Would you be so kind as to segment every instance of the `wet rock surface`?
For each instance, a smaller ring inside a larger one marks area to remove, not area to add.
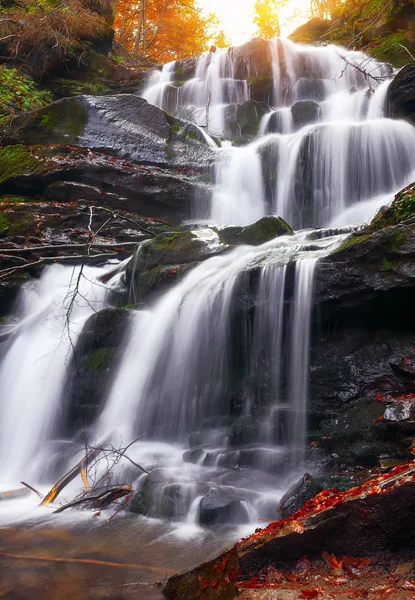
[[[241,540],[232,548],[215,559],[169,579],[163,592],[169,600],[199,600],[202,594],[208,600],[215,598],[231,599],[244,597],[245,590],[261,590],[268,593],[272,590],[297,590],[298,597],[307,597],[301,590],[318,588],[315,594],[308,597],[317,597],[326,589],[328,584],[335,584],[340,592],[350,588],[353,579],[363,576],[370,565],[372,575],[381,563],[388,565],[384,572],[386,579],[398,562],[402,563],[414,552],[413,535],[413,525],[408,525],[407,519],[414,508],[415,466],[413,462],[393,469],[387,474],[381,475],[347,491],[327,490],[321,492],[307,503],[303,509],[296,512],[289,518],[274,522],[264,529],[257,529],[253,535]],[[397,593],[396,598],[410,598],[406,591],[412,592],[413,581],[397,577],[390,584]],[[326,569],[312,577],[312,562],[321,558]],[[390,563],[393,551],[395,562]],[[374,590],[373,599],[379,590]],[[389,510],[392,502],[394,511]]]
[[[415,124],[415,64],[408,64],[402,68],[393,80],[388,90],[388,99],[390,115],[395,118],[403,118]]]

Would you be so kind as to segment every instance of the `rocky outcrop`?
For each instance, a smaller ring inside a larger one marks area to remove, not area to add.
[[[335,489],[321,492],[306,504],[304,508],[286,519],[272,523],[264,529],[259,529],[213,560],[199,565],[192,570],[175,576],[169,579],[164,590],[165,596],[170,600],[201,600],[248,598],[252,599],[271,598],[318,598],[323,591],[330,592],[331,576],[337,595],[343,584],[348,591],[356,585],[352,580],[372,573],[371,584],[379,583],[380,574],[376,571],[380,560],[385,565],[390,552],[395,552],[395,561],[404,563],[408,554],[414,551],[413,536],[415,532],[411,515],[415,507],[415,464],[403,465],[360,486],[341,493]],[[399,576],[394,578],[394,586],[400,599],[410,600],[414,584]],[[385,570],[386,575],[395,568],[395,563]],[[316,567],[320,559],[320,572]],[[321,570],[321,556],[323,560],[323,570]]]
[[[155,238],[140,246],[136,251],[126,269],[126,281],[129,286],[134,285],[135,295],[138,300],[146,300],[152,295],[159,294],[176,282],[187,272],[201,261],[221,252],[226,249],[216,232],[207,228],[194,231],[174,231],[162,233]]]
[[[403,118],[415,124],[415,64],[408,64],[402,68],[392,81],[388,90],[388,97],[389,115],[394,118]]]

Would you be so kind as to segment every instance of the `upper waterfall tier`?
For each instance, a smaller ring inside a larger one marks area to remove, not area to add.
[[[396,192],[411,181],[415,167],[415,129],[408,123],[387,118],[388,88],[393,72],[390,66],[378,62],[362,53],[335,46],[314,47],[297,45],[287,40],[275,39],[269,41],[257,40],[236,48],[212,51],[199,58],[173,62],[152,73],[143,94],[148,101],[197,124],[212,135],[233,140],[233,147],[226,144],[218,151],[212,176],[215,184],[209,213],[196,198],[195,217],[209,219],[215,224],[246,225],[268,214],[282,215],[294,228],[341,226],[370,219],[381,205],[389,203]]]
[[[377,107],[370,107],[374,89],[380,79],[392,74],[390,67],[377,62],[361,53],[334,46],[319,47],[299,46],[287,40],[275,39],[270,41],[257,40],[239,47],[210,52],[198,58],[168,63],[161,71],[153,71],[148,80],[143,95],[150,103],[158,105],[172,114],[195,122],[206,129],[212,135],[226,137],[232,134],[230,106],[250,101],[262,101],[275,109],[291,106],[299,101],[310,100],[324,104],[324,113],[330,116],[350,116],[358,114],[363,118],[367,115],[379,116],[379,98],[373,98]]]

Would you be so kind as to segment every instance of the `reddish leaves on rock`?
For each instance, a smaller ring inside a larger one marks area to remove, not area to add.
[[[222,555],[221,568],[222,572],[224,573],[227,567],[228,561],[229,561],[229,557],[225,555],[223,557]]]

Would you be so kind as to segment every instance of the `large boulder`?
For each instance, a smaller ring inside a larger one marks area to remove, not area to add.
[[[194,231],[169,231],[159,234],[153,239],[141,245],[134,254],[126,269],[126,278],[127,284],[134,287],[136,298],[140,300],[146,299],[154,293],[158,294],[175,283],[187,272],[201,261],[221,252],[227,249],[216,232],[209,228],[201,229]]]
[[[291,111],[295,127],[298,129],[306,125],[314,123],[318,121],[320,117],[321,108],[319,104],[313,100],[305,100],[303,101],[298,101],[291,107]]]
[[[240,500],[232,490],[225,488],[213,487],[201,500],[199,510],[199,522],[203,525],[221,525],[233,522],[242,522],[246,521],[248,516],[242,505]]]
[[[388,97],[389,115],[394,118],[403,118],[415,124],[415,64],[411,63],[402,68],[392,81],[388,89]]]
[[[122,158],[128,158],[136,162],[162,166],[169,164],[201,165],[211,158],[212,152],[203,135],[197,127],[169,116],[162,110],[139,97],[131,94],[100,97],[94,96],[80,96],[60,100],[47,107],[15,119],[11,128],[7,127],[0,132],[3,137],[4,144],[20,143],[25,145],[40,144],[69,144],[92,149]]]

